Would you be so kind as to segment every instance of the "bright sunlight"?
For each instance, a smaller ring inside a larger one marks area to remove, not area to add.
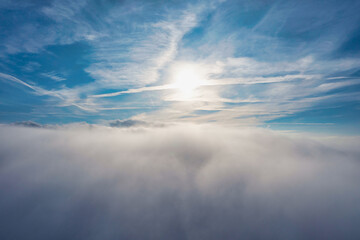
[[[194,64],[182,64],[177,66],[176,66],[173,71],[173,77],[172,75],[173,83],[173,87],[178,90],[178,97],[184,100],[188,100],[194,97],[196,92],[195,90],[200,86],[205,84],[205,75],[202,69]]]

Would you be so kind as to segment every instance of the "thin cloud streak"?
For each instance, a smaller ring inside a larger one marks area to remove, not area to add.
[[[25,82],[13,76],[7,74],[1,73],[0,74],[0,79],[1,79],[17,83],[31,89],[36,95],[45,95],[57,98],[61,100],[62,100],[62,105],[64,106],[68,106],[70,105],[75,106],[82,110],[89,111],[94,111],[94,110],[73,102],[68,98],[64,97],[67,96],[65,95],[60,93],[64,91],[50,91],[37,86],[32,85]]]
[[[247,78],[232,78],[216,79],[212,79],[206,80],[206,82],[199,85],[199,88],[206,86],[211,86],[234,85],[247,85],[256,84],[273,83],[277,83],[286,81],[290,81],[296,79],[310,79],[319,76],[313,75],[285,75],[287,76],[275,77],[261,77],[253,78],[255,77]],[[124,94],[140,93],[150,91],[157,91],[173,89],[177,89],[177,86],[174,84],[166,84],[166,85],[146,87],[125,90],[111,93],[92,95],[90,97],[100,98],[103,97],[111,97],[118,96]]]

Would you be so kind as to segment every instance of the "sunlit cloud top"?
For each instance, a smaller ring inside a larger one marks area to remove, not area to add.
[[[235,1],[93,1],[89,0],[69,1],[5,1],[0,2],[0,118],[3,123],[29,120],[43,124],[81,122],[95,123],[110,122],[118,119],[162,123],[186,122],[197,123],[215,122],[225,125],[265,126],[275,129],[330,131],[346,133],[359,133],[360,105],[360,1],[349,1]]]

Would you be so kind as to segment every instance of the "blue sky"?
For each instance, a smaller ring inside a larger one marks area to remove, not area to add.
[[[263,126],[275,129],[360,134],[360,1],[167,1],[83,1],[21,1],[1,0],[0,7],[0,122],[7,123],[29,120],[46,124],[63,124],[75,122],[102,123],[118,119],[133,119],[139,121],[167,123],[180,122],[204,123],[211,122],[234,126]]]

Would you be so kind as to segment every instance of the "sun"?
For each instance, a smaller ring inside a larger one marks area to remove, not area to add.
[[[183,64],[181,65],[176,67],[173,71],[173,88],[178,90],[178,94],[180,98],[186,100],[190,99],[194,97],[197,89],[198,88],[204,84],[205,80],[204,76],[200,68],[198,67],[194,64]]]

